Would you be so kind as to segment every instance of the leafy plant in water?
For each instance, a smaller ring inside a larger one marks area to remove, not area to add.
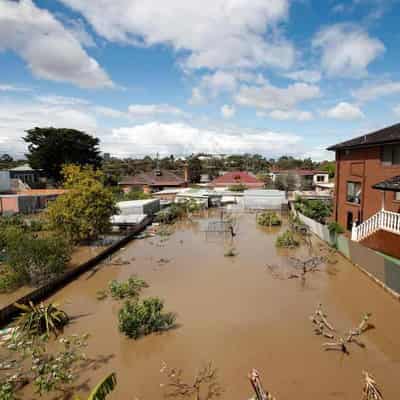
[[[124,305],[119,312],[119,328],[122,333],[131,338],[137,339],[142,335],[146,335],[153,332],[157,332],[169,329],[174,325],[176,317],[174,313],[163,313],[164,304],[162,300],[158,298],[149,298],[139,302],[126,301]]]
[[[138,298],[140,293],[143,288],[147,288],[148,284],[143,280],[139,278],[135,277],[130,277],[127,281],[122,281],[112,280],[109,284],[109,289],[111,296],[115,299],[134,298]]]
[[[296,238],[294,234],[291,230],[287,230],[277,237],[276,242],[276,246],[279,247],[290,248],[297,247],[301,244],[300,243]]]
[[[333,221],[328,224],[328,229],[331,235],[336,234],[336,235],[344,233],[345,231],[343,227],[335,221]]]
[[[46,305],[43,303],[36,305],[29,301],[29,305],[20,304],[16,303],[15,306],[22,310],[22,312],[15,322],[16,332],[19,334],[25,335],[28,337],[36,337],[44,334],[48,335],[53,334],[57,336],[63,328],[69,321],[69,318],[65,311],[59,309],[57,304],[50,303]]]
[[[232,247],[230,247],[224,254],[225,257],[235,257],[237,254],[234,248]]]
[[[262,226],[280,226],[282,222],[276,212],[270,211],[265,211],[267,212],[263,212],[257,216],[257,223]]]
[[[87,399],[88,400],[103,400],[115,389],[117,382],[115,373],[111,373],[102,380],[96,386],[90,393]],[[76,400],[80,400],[78,397]]]

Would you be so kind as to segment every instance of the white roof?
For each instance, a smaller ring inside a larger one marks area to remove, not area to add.
[[[142,214],[131,214],[127,215],[113,215],[111,218],[111,223],[114,224],[138,224],[144,220],[147,216],[148,215]]]
[[[122,201],[117,203],[117,205],[119,208],[130,207],[139,207],[144,205],[149,204],[156,202],[159,202],[159,199],[145,199],[143,200],[138,200]]]

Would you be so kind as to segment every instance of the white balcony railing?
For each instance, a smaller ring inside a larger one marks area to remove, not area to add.
[[[392,211],[381,210],[359,225],[357,226],[353,226],[352,230],[351,239],[354,241],[360,241],[364,239],[375,232],[379,230],[383,230],[394,233],[400,235],[400,213],[390,212]]]

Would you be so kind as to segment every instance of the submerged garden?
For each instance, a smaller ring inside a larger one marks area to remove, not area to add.
[[[105,399],[194,398],[198,399],[225,398],[246,399],[253,395],[260,399],[320,399],[397,399],[400,392],[396,380],[400,372],[399,304],[329,246],[315,238],[295,215],[278,212],[230,212],[224,209],[200,210],[192,201],[163,210],[149,229],[117,252],[58,291],[42,303],[16,304],[21,314],[2,332],[0,352],[0,399]],[[65,182],[70,191],[51,205],[45,218],[28,220],[17,217],[1,219],[0,245],[2,257],[0,288],[12,303],[20,289],[37,287],[68,271],[70,259],[80,246],[98,241],[108,230],[109,212],[114,212],[115,195],[101,185],[102,177],[93,171],[71,167],[64,170]],[[324,216],[327,211],[318,204],[297,203],[303,211]],[[76,205],[81,207],[80,211],[71,212]]]

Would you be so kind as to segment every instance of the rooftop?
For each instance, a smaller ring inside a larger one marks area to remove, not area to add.
[[[400,123],[394,125],[375,131],[371,133],[360,136],[334,145],[327,148],[327,150],[336,151],[336,150],[353,148],[360,147],[364,147],[379,144],[398,142],[400,142]]]
[[[377,189],[385,191],[391,191],[400,192],[400,175],[399,175],[388,179],[384,181],[382,181],[372,186],[375,189]]]
[[[292,173],[299,175],[306,176],[310,175],[323,174],[328,174],[328,172],[326,171],[317,170],[305,169],[289,169],[285,170],[277,169],[274,170],[274,169],[270,172],[277,174],[281,173],[285,174]]]
[[[122,185],[138,185],[161,186],[180,186],[185,184],[185,180],[173,172],[165,169],[155,170],[148,172],[142,172],[135,175],[123,178],[119,184]]]
[[[263,187],[264,183],[256,178],[253,174],[245,171],[232,171],[226,173],[223,175],[214,179],[210,184],[212,186],[226,186],[238,184],[242,184],[251,187]]]

